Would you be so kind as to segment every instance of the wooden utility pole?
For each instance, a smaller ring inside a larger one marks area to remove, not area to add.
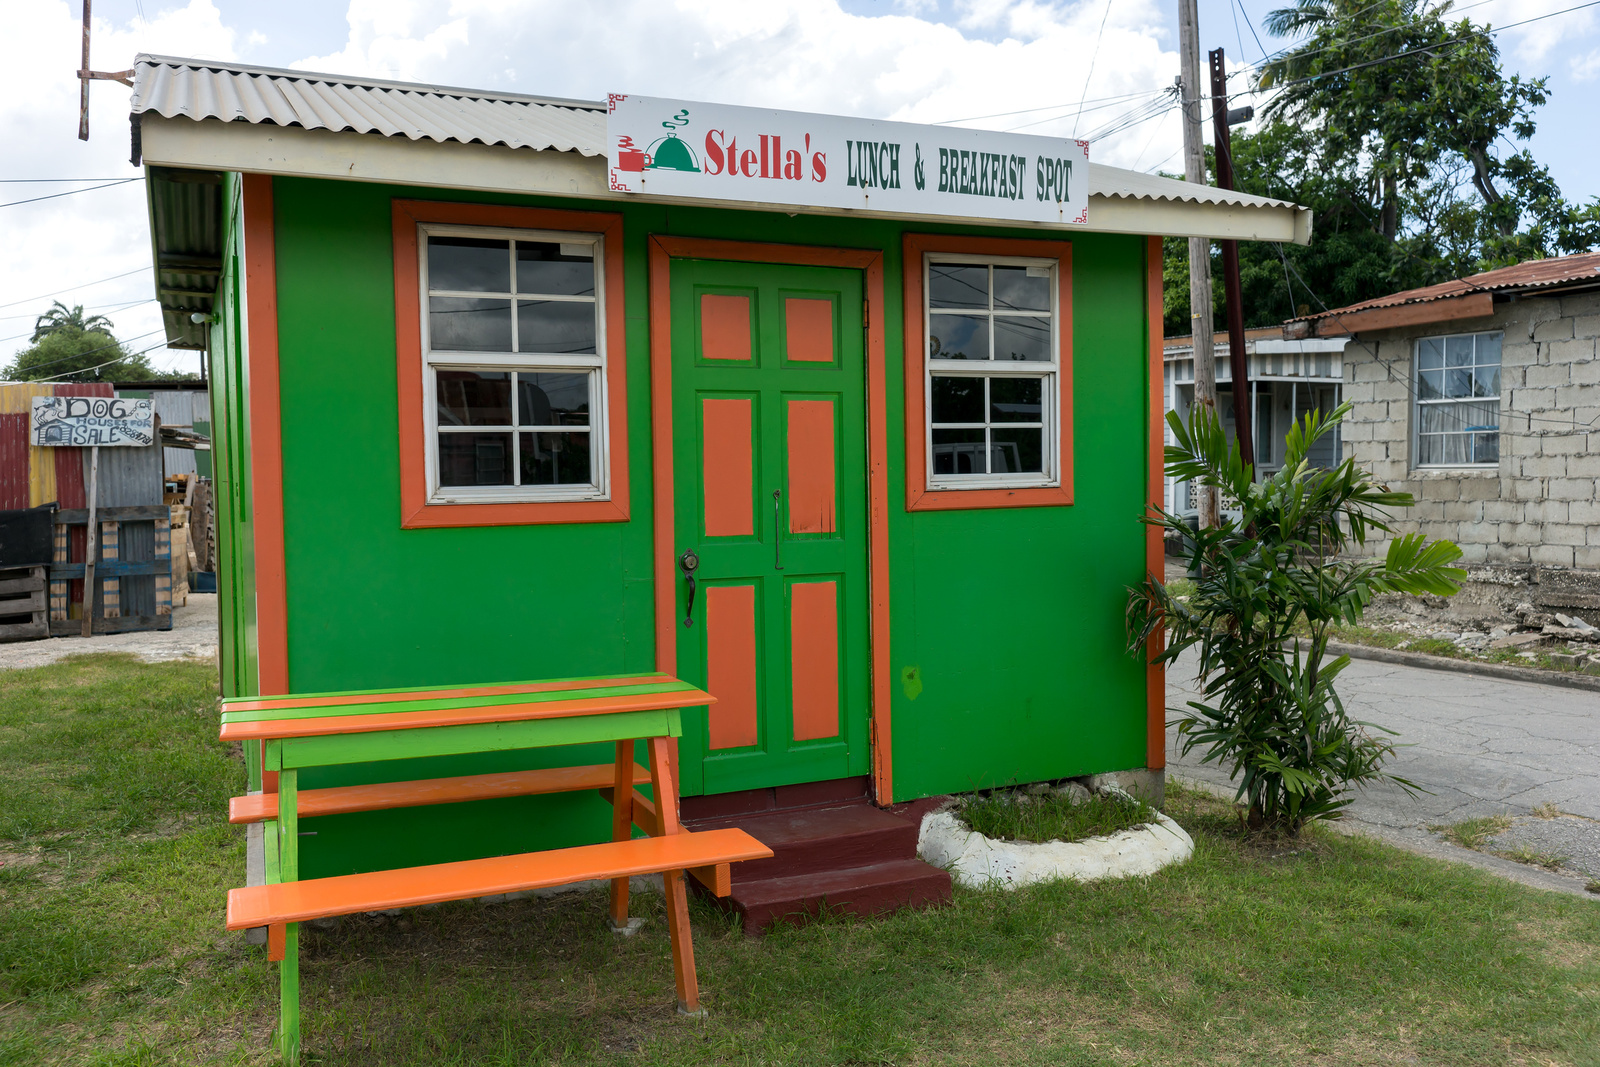
[[[1209,239],[1191,237],[1189,243],[1194,381],[1194,404],[1216,410],[1211,268]],[[1197,0],[1179,0],[1181,106],[1182,110],[1186,181],[1206,185],[1201,113]],[[1209,528],[1219,525],[1218,503],[1215,491],[1206,486],[1195,486],[1200,526]]]
[[[99,72],[90,70],[91,0],[82,0],[82,63],[77,75],[81,82],[79,139],[87,141],[89,137],[89,85],[92,80],[108,80],[120,82],[131,87],[133,83],[133,69],[116,72]]]
[[[1244,463],[1254,469],[1253,403],[1245,344],[1240,272],[1237,240],[1225,239],[1220,242],[1223,262],[1227,325],[1230,349],[1231,387],[1235,417],[1235,436]],[[1235,189],[1231,150],[1230,119],[1228,108],[1224,49],[1219,48],[1209,53],[1213,127],[1218,188]]]

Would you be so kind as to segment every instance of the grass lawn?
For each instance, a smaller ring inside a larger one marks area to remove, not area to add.
[[[696,904],[696,949],[708,1020],[676,1018],[660,898],[646,893],[636,903],[650,923],[631,940],[604,931],[604,897],[585,894],[488,906],[462,904],[305,932],[301,973],[308,1064],[1330,1064],[1600,1064],[1600,903],[1544,893],[1368,842],[1320,832],[1294,844],[1246,840],[1226,804],[1177,791],[1167,809],[1196,837],[1195,859],[1151,878],[1089,886],[1059,883],[1011,893],[958,892],[952,907],[867,922],[827,919],[751,942],[710,908]],[[268,1064],[277,985],[263,953],[221,929],[224,892],[243,881],[243,831],[224,822],[225,799],[244,782],[241,762],[216,740],[213,668],[197,664],[145,665],[107,654],[0,676],[0,1063],[113,1065]]]

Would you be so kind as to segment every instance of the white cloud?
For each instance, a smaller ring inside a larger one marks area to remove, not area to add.
[[[1594,80],[1600,76],[1600,49],[1596,49],[1583,56],[1573,57],[1570,62],[1571,73],[1574,80],[1581,82]]]
[[[140,175],[129,163],[128,88],[103,80],[91,85],[90,142],[76,139],[80,85],[74,74],[81,61],[81,15],[77,4],[49,1],[7,6],[4,25],[9,39],[29,43],[8,53],[8,75],[14,96],[0,113],[0,143],[8,146],[1,175],[6,178],[120,178]],[[49,306],[49,299],[15,302],[146,267],[151,254],[142,183],[135,183],[0,209],[0,232],[6,254],[0,257],[0,304],[15,305],[0,309],[0,364],[25,345],[35,316]],[[158,13],[151,21],[121,24],[94,19],[92,68],[112,72],[130,67],[136,51],[149,51],[226,58],[233,54],[234,38],[210,0],[191,0],[186,6]],[[106,308],[154,297],[152,273],[141,271],[127,277],[61,294],[63,302]],[[119,337],[133,338],[161,328],[155,302],[110,312]],[[63,191],[73,185],[0,183],[0,202],[8,203]],[[152,352],[158,366],[196,367],[196,355],[189,352]],[[145,348],[162,340],[159,334],[131,342]]]
[[[1512,27],[1496,35],[1503,56],[1513,70],[1520,68],[1524,76],[1537,77],[1546,73],[1550,54],[1567,42],[1595,28],[1596,20],[1594,9],[1557,14],[1575,6],[1573,0],[1492,0],[1492,2],[1466,10],[1466,4],[1457,4],[1461,17],[1480,25],[1489,24],[1493,27]]]

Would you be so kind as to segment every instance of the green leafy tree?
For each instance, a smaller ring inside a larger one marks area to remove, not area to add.
[[[1213,410],[1197,406],[1187,426],[1173,413],[1167,418],[1176,442],[1165,450],[1167,475],[1208,484],[1239,502],[1240,518],[1193,532],[1183,518],[1162,509],[1146,520],[1181,537],[1184,557],[1202,574],[1192,595],[1175,596],[1155,574],[1130,595],[1128,609],[1130,649],[1141,650],[1158,627],[1165,627],[1166,646],[1159,660],[1170,663],[1186,650],[1197,649],[1203,693],[1176,720],[1184,754],[1203,746],[1203,760],[1228,767],[1252,826],[1296,834],[1311,820],[1336,818],[1351,801],[1349,790],[1384,778],[1412,790],[1413,784],[1382,769],[1395,750],[1386,730],[1350,717],[1333,686],[1349,657],[1325,658],[1334,625],[1357,622],[1376,593],[1453,595],[1466,574],[1452,565],[1462,554],[1452,542],[1428,542],[1420,535],[1394,536],[1382,558],[1356,558],[1348,554],[1376,533],[1390,533],[1388,510],[1413,504],[1410,494],[1389,491],[1350,460],[1329,471],[1310,466],[1310,447],[1344,418],[1348,404],[1326,415],[1312,411],[1288,433],[1284,467],[1258,484]]]
[[[70,308],[58,301],[53,301],[50,309],[38,316],[30,342],[35,344],[45,337],[60,330],[73,329],[83,332],[98,331],[109,335],[113,327],[111,320],[103,315],[85,317],[83,304]]]
[[[9,367],[3,372],[6,381],[50,380],[68,382],[138,381],[181,376],[159,374],[143,353],[131,353],[104,328],[84,329],[74,325],[59,325],[49,330],[29,347],[18,353]]]

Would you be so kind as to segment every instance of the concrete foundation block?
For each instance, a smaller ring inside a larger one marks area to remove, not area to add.
[[[1164,803],[1165,769],[1137,768],[1129,770],[1103,773],[1089,776],[1083,782],[1092,792],[1099,792],[1109,787],[1119,789],[1137,797],[1158,808]]]
[[[1571,379],[1567,362],[1553,362],[1549,364],[1537,364],[1526,368],[1524,382],[1530,388],[1566,386]]]
[[[1558,545],[1545,543],[1533,546],[1530,552],[1531,559],[1536,564],[1566,567],[1574,566],[1575,555],[1573,546]]]
[[[1551,341],[1574,337],[1574,324],[1571,318],[1553,317],[1536,322],[1532,331],[1532,340],[1537,341]]]

